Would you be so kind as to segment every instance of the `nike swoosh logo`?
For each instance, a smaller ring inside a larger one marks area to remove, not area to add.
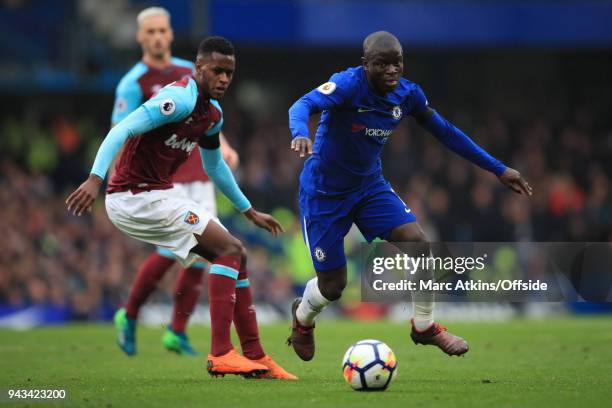
[[[374,111],[374,109],[370,109],[358,108],[358,113],[369,112]]]
[[[408,213],[412,212],[411,211],[411,209],[405,208],[405,212]]]

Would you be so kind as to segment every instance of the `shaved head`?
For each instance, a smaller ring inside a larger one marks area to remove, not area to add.
[[[403,70],[403,52],[402,47],[398,39],[391,33],[384,31],[380,31],[369,34],[365,39],[363,43],[363,52],[362,63],[369,84],[372,90],[376,93],[383,96],[390,92],[394,91],[399,83]]]
[[[402,47],[398,39],[391,33],[384,31],[379,31],[372,33],[366,37],[363,43],[363,54],[366,58],[382,52],[394,51],[402,53]]]

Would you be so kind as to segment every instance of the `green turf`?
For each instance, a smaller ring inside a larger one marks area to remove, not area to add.
[[[245,380],[238,377],[212,378],[206,373],[204,358],[186,358],[164,351],[160,341],[164,329],[138,328],[138,356],[129,358],[120,353],[114,342],[114,329],[110,326],[84,325],[39,329],[22,332],[0,330],[0,388],[62,388],[68,391],[69,397],[55,406],[104,407],[141,406],[152,407],[298,407],[488,407],[587,407],[612,406],[612,318],[497,322],[452,324],[450,328],[470,341],[471,350],[465,358],[448,357],[432,347],[414,346],[409,339],[407,327],[389,323],[338,322],[322,321],[317,329],[317,352],[314,361],[302,363],[284,343],[288,330],[288,324],[261,327],[265,347],[280,363],[300,377],[298,383],[266,380]],[[387,342],[397,354],[399,375],[385,393],[352,392],[341,376],[340,361],[349,344],[363,338],[376,338]],[[195,327],[189,332],[195,347],[205,351],[209,336],[207,328]],[[21,402],[14,406],[44,406],[48,404]],[[13,404],[0,397],[0,408]]]

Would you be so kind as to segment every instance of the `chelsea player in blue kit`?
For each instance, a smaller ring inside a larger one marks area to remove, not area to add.
[[[380,154],[389,137],[402,118],[411,116],[443,144],[480,167],[495,174],[503,184],[520,194],[531,195],[532,189],[516,170],[510,168],[491,156],[429,106],[423,91],[418,85],[402,77],[403,67],[403,50],[397,38],[388,32],[381,31],[370,34],[364,41],[362,65],[333,75],[329,81],[300,98],[289,110],[289,122],[292,138],[291,148],[303,157],[309,154],[300,177],[300,204],[303,234],[314,264],[317,276],[307,283],[303,296],[295,300],[292,307],[293,323],[291,335],[288,340],[300,358],[307,361],[314,356],[314,319],[329,302],[339,299],[346,284],[347,271],[343,243],[344,238],[354,222],[369,242],[378,237],[390,242],[422,242],[423,250],[429,252],[426,236],[416,221],[416,217],[382,176]],[[414,316],[412,320],[411,338],[415,343],[435,345],[448,355],[462,355],[469,350],[465,340],[450,333],[433,319],[433,293],[413,301]],[[313,147],[308,135],[308,119],[311,114],[322,112]]]

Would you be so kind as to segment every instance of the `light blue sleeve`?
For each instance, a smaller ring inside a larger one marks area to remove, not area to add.
[[[93,165],[90,173],[98,176],[103,180],[114,158],[121,147],[129,137],[140,135],[155,128],[150,116],[143,107],[139,107],[118,124],[111,129],[103,141],[99,148]]]
[[[252,206],[237,184],[231,171],[222,157],[221,148],[211,150],[200,147],[200,151],[204,169],[217,188],[227,197],[240,212],[244,212]]]
[[[353,74],[345,72],[333,74],[329,81],[325,83],[303,96],[290,107],[289,112],[289,125],[291,132],[293,138],[300,136],[309,137],[308,123],[310,115],[342,105],[351,98],[357,85],[357,81]]]
[[[137,83],[138,79],[148,68],[143,64],[138,64],[133,68],[122,78],[117,87],[115,93],[115,98],[111,121],[113,127],[141,105],[143,96],[140,85]]]
[[[178,85],[175,83],[170,84],[161,89],[158,94],[147,101],[142,105],[150,116],[155,128],[170,123],[177,122],[187,117],[194,109],[197,98],[197,87],[191,79],[186,86]]]
[[[220,132],[222,128],[224,122],[223,115],[223,111],[218,101],[214,99],[209,100],[221,113],[221,119],[210,129],[206,132],[206,136],[208,136],[216,134]]]
[[[155,96],[146,102],[111,129],[98,150],[91,172],[104,179],[109,167],[120,148],[128,138],[144,134],[149,131],[167,124],[179,121],[185,118],[193,111],[197,98],[197,89],[191,80],[185,87],[178,85],[169,85],[165,87]]]

